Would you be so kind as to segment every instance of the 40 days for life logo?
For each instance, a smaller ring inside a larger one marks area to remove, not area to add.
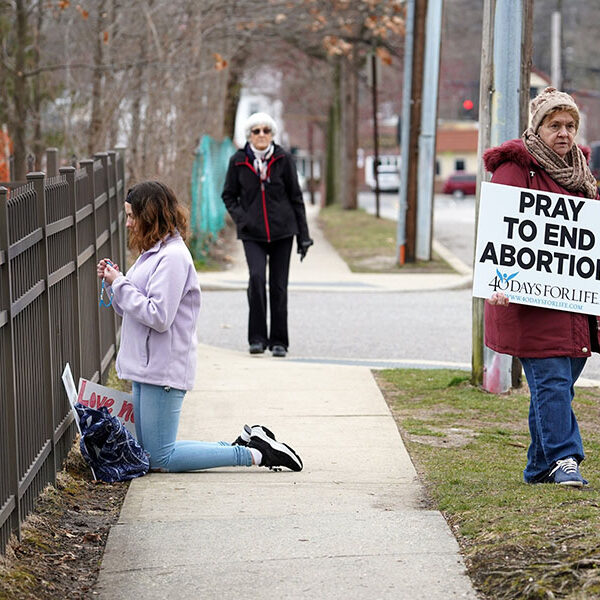
[[[504,292],[513,302],[531,304],[542,304],[538,301],[532,302],[531,298],[547,298],[554,301],[559,300],[575,303],[583,303],[600,304],[600,292],[587,289],[577,289],[560,286],[527,281],[523,281],[517,278],[519,271],[511,273],[503,273],[496,267],[495,274],[488,284],[490,291],[489,295],[496,291]],[[574,311],[577,307],[563,305],[559,308],[569,308]]]

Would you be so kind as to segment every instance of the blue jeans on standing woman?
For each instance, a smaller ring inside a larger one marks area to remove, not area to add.
[[[132,382],[132,394],[136,435],[139,443],[150,456],[150,469],[168,472],[182,472],[230,466],[252,466],[252,456],[249,450],[242,446],[233,446],[226,442],[208,442],[176,440],[179,421],[185,391],[172,388],[136,382]]]
[[[545,478],[557,460],[572,457],[579,463],[584,459],[584,451],[576,417],[572,408],[572,401],[574,397],[574,385],[582,371],[586,362],[586,358],[555,357],[551,358],[520,358],[530,390],[529,428],[531,436],[531,442],[527,454],[528,461],[524,473],[524,478],[527,483],[535,483]]]

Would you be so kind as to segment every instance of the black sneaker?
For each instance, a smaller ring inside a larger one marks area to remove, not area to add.
[[[262,430],[265,434],[273,440],[277,439],[271,430],[264,426],[259,425],[255,425],[251,427],[245,424],[242,432],[232,444],[233,445],[248,446],[253,430]]]
[[[303,467],[302,461],[295,451],[285,443],[278,442],[274,439],[269,437],[265,432],[258,428],[252,428],[252,435],[248,444],[248,448],[253,448],[261,452],[262,458],[260,465],[276,471],[279,467],[285,467],[293,471],[301,471]]]
[[[261,354],[265,352],[265,345],[261,343],[251,343],[249,346],[249,353],[252,354]]]

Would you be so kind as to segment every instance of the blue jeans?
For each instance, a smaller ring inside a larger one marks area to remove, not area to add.
[[[242,446],[233,446],[226,442],[176,441],[179,419],[185,391],[171,388],[136,382],[132,382],[132,393],[137,440],[150,456],[150,468],[166,472],[182,472],[230,466],[252,466],[252,456],[249,450]]]
[[[574,395],[574,385],[582,371],[587,358],[555,357],[553,358],[520,358],[530,390],[529,426],[531,441],[527,454],[528,461],[524,473],[524,480],[529,483],[535,483],[544,477],[552,467],[555,461],[573,456],[579,464],[584,458],[583,447],[577,421],[572,408],[572,402]]]

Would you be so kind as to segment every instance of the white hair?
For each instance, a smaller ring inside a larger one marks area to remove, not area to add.
[[[277,132],[277,126],[274,120],[271,116],[266,113],[262,112],[257,112],[249,116],[245,124],[245,131],[246,139],[249,140],[251,135],[251,129],[257,126],[261,125],[270,127],[272,131],[273,136],[275,136]]]

